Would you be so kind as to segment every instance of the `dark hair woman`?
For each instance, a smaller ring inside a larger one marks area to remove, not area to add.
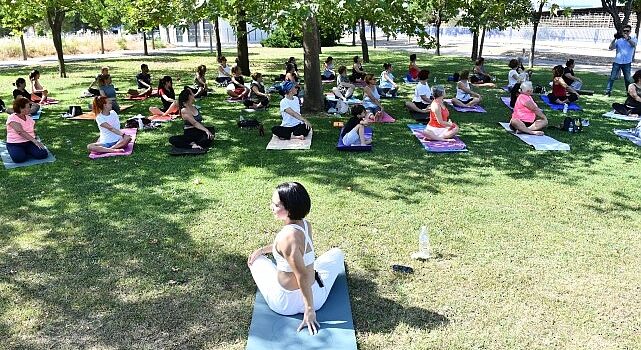
[[[216,130],[212,127],[205,127],[202,123],[203,119],[199,111],[194,105],[195,98],[193,93],[190,88],[186,88],[179,94],[178,103],[180,107],[180,114],[184,122],[184,130],[183,135],[179,135],[170,137],[169,141],[174,147],[186,149],[192,148],[199,149],[207,149],[212,145]]]

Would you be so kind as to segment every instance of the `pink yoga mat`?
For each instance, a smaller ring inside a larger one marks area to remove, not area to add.
[[[92,152],[89,154],[89,158],[93,159],[110,157],[115,156],[127,156],[132,154],[135,141],[137,133],[137,129],[133,128],[120,129],[125,134],[130,135],[132,138],[131,142],[124,148],[125,152],[109,153],[100,153]]]
[[[381,119],[378,121],[375,122],[379,123],[394,123],[396,120],[386,112],[384,111],[383,110]]]
[[[49,105],[58,104],[59,102],[60,101],[53,99],[49,98],[48,97],[46,101],[41,101],[36,103],[39,103],[41,105]]]

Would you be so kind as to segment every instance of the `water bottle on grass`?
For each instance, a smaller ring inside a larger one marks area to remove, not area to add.
[[[419,235],[419,252],[412,254],[412,258],[417,259],[426,260],[431,258],[431,249],[428,230],[424,224],[421,228]]]

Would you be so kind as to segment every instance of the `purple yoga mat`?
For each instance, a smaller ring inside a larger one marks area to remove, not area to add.
[[[509,97],[500,97],[501,101],[510,109],[512,110],[514,109],[510,106],[511,98]]]
[[[457,106],[452,103],[450,99],[446,100],[444,100],[447,104],[451,106],[455,110],[459,112],[468,113],[466,112],[481,113],[486,113],[486,111],[482,106],[478,105],[477,105],[473,107],[463,107]]]
[[[124,148],[125,152],[109,153],[100,153],[92,152],[89,154],[89,158],[93,159],[110,157],[115,156],[127,156],[132,154],[137,133],[137,129],[133,128],[128,128],[120,130],[125,134],[130,135],[132,138],[131,142]]]
[[[345,145],[342,140],[343,128],[341,128],[337,145],[337,150],[344,151],[372,151],[372,145],[364,145],[366,146],[358,145]],[[371,140],[373,136],[373,131],[371,127],[366,127],[364,133],[366,138]]]
[[[464,142],[457,136],[453,139],[456,141],[430,141],[424,140],[419,132],[425,129],[425,126],[421,124],[408,124],[408,127],[412,132],[422,145],[426,151],[434,153],[461,152],[466,152],[468,151]]]

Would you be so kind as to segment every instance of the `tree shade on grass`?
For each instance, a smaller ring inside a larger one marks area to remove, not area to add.
[[[8,348],[177,348],[244,349],[256,289],[246,266],[247,255],[256,247],[269,243],[280,226],[268,211],[271,191],[280,182],[294,180],[304,183],[313,198],[310,222],[314,225],[315,247],[319,253],[336,246],[345,251],[354,319],[360,349],[414,349],[635,348],[639,343],[641,265],[640,148],[613,136],[612,129],[631,125],[625,122],[599,118],[613,100],[598,96],[582,97],[583,117],[589,117],[592,125],[579,135],[550,130],[548,134],[573,146],[570,153],[537,153],[497,126],[510,112],[499,100],[503,90],[481,90],[487,115],[452,114],[470,151],[462,155],[427,154],[404,125],[412,121],[402,105],[414,89],[401,84],[400,98],[382,102],[397,123],[375,126],[375,150],[371,153],[344,153],[334,150],[338,129],[331,127],[335,117],[309,116],[315,132],[311,151],[271,152],[264,149],[269,139],[235,127],[243,107],[225,103],[223,88],[198,102],[206,123],[218,129],[213,149],[202,157],[169,157],[168,137],[182,131],[180,121],[151,132],[140,132],[133,156],[90,161],[84,147],[98,137],[95,122],[71,122],[58,117],[68,105],[88,102],[75,98],[105,64],[121,91],[133,86],[133,77],[142,62],[149,64],[154,80],[165,74],[190,82],[196,65],[216,62],[209,53],[68,63],[68,79],[55,79],[57,66],[40,67],[43,83],[62,104],[47,107],[37,125],[39,134],[58,159],[55,163],[0,172],[0,339]],[[302,57],[302,50],[249,50],[253,70],[276,76],[289,56]],[[419,61],[441,82],[454,71],[473,66],[467,58],[420,56]],[[373,49],[366,70],[379,74],[385,61],[393,63],[397,78],[404,75],[408,54]],[[418,230],[423,223],[429,226],[436,259],[422,264],[408,258],[417,248]],[[8,101],[10,83],[33,67],[0,71],[1,99]],[[324,49],[324,54],[334,56],[336,64],[349,63],[355,48]],[[275,106],[259,117],[268,129],[281,121]],[[487,61],[488,70],[500,78],[507,76],[507,62]],[[416,272],[409,276],[392,274],[390,264],[410,264]],[[595,89],[605,84],[607,77],[578,71]],[[143,113],[159,100],[153,97],[135,105],[131,114]],[[535,83],[543,84],[550,78],[549,69],[535,69]],[[564,115],[544,109],[552,125],[561,123]]]

